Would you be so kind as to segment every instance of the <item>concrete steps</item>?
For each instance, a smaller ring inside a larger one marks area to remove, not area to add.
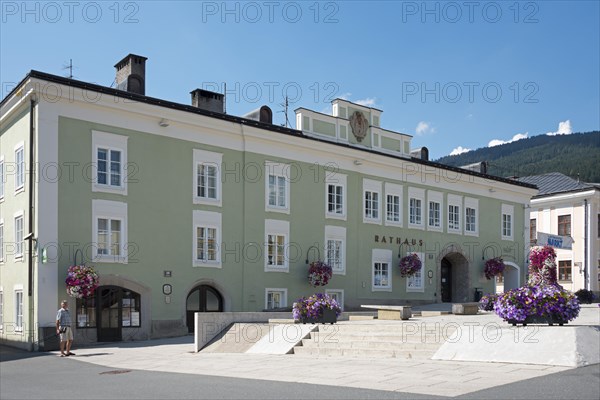
[[[431,358],[445,341],[456,331],[456,327],[437,324],[407,322],[399,323],[383,323],[376,321],[369,323],[361,323],[357,321],[332,325],[320,325],[296,346],[293,348],[296,355],[380,358],[427,359]]]

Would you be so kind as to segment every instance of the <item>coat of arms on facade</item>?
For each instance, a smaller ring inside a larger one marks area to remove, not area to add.
[[[350,119],[350,124],[352,131],[358,142],[361,142],[365,137],[367,132],[368,122],[362,113],[358,111],[356,111],[351,115]]]

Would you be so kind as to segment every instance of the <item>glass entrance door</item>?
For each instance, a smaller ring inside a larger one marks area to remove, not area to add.
[[[98,341],[122,341],[121,318],[122,318],[121,314],[122,310],[120,305],[121,303],[122,290],[118,287],[112,287],[102,287],[97,291],[97,295],[99,298],[97,309],[98,314],[97,319],[98,323],[97,330]]]
[[[445,258],[443,258],[441,264],[441,294],[442,302],[451,302],[452,298],[451,263]]]

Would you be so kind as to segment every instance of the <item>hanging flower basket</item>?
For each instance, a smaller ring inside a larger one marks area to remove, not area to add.
[[[422,269],[422,263],[421,261],[416,253],[413,253],[406,256],[401,259],[399,265],[401,277],[407,277],[412,276]]]
[[[485,272],[485,277],[489,280],[503,273],[505,266],[503,259],[500,257],[495,257],[497,258],[488,259],[485,263],[484,274]]]
[[[69,267],[66,280],[65,279],[66,287],[66,291],[69,296],[77,298],[83,298],[90,297],[98,287],[99,283],[99,278],[93,267],[82,265],[74,265]]]
[[[327,285],[329,281],[332,277],[333,272],[332,267],[324,262],[320,261],[316,261],[311,263],[308,271],[308,276],[309,284],[314,287]]]

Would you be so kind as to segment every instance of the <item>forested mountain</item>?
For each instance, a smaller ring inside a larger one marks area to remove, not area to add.
[[[483,161],[488,162],[488,174],[505,177],[514,176],[520,177],[555,172],[560,172],[575,179],[579,177],[582,182],[600,183],[600,131],[555,136],[541,135],[493,147],[486,147],[453,156],[445,156],[435,161],[452,166],[462,166]]]

